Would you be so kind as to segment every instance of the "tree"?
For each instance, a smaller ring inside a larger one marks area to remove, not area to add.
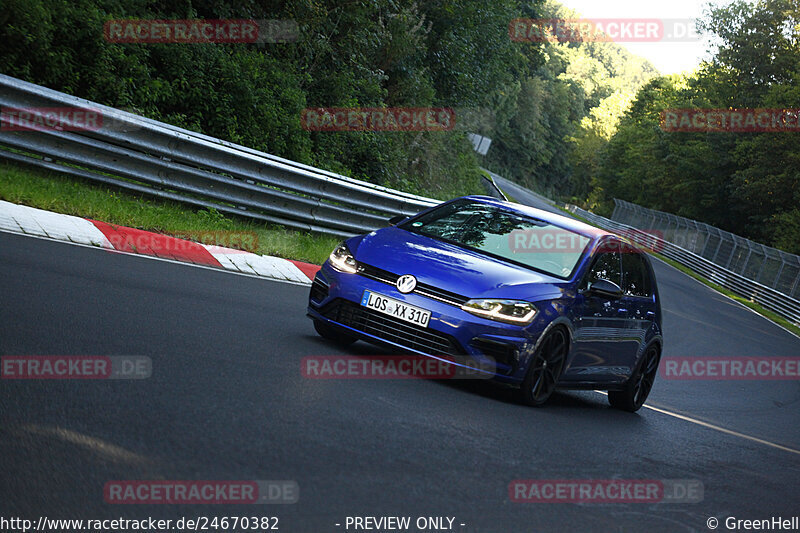
[[[793,240],[800,223],[796,206],[800,203],[800,143],[795,132],[736,133],[732,132],[665,132],[659,126],[659,112],[672,108],[796,108],[800,98],[800,6],[794,0],[762,0],[752,4],[740,0],[725,7],[712,7],[699,26],[713,37],[716,48],[715,56],[694,75],[675,78],[657,78],[642,88],[600,157],[599,170],[589,197],[591,204],[606,212],[610,210],[613,198],[619,198],[703,221],[751,238],[792,250],[799,249]]]

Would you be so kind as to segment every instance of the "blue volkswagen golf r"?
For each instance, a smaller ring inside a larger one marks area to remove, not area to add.
[[[345,346],[360,339],[407,353],[421,354],[487,374],[491,379],[519,386],[519,400],[535,407],[544,404],[556,388],[607,390],[611,405],[632,412],[641,408],[653,385],[662,349],[661,309],[653,270],[647,255],[622,238],[574,220],[529,207],[479,196],[470,196],[449,201],[383,229],[352,238],[337,246],[314,279],[307,311],[320,335]]]

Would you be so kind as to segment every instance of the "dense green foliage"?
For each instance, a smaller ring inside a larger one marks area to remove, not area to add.
[[[248,0],[5,0],[0,20],[0,72],[112,106],[131,109],[141,114],[296,160],[368,180],[444,197],[480,190],[478,162],[462,127],[451,133],[308,132],[301,127],[300,114],[303,107],[436,106],[471,109],[481,108],[495,89],[525,67],[524,59],[507,35],[507,22],[521,10],[518,0],[499,0],[490,4],[468,0],[437,0],[419,3],[399,0],[306,0],[266,2]],[[247,44],[122,44],[109,42],[103,38],[103,22],[117,18],[200,19],[290,19],[299,23],[299,39],[293,43]]]
[[[136,195],[126,191],[112,190],[55,173],[21,166],[14,163],[0,162],[0,199],[10,202],[52,211],[175,236],[204,243],[243,249],[264,255],[275,256],[321,264],[341,239],[330,235],[304,233],[243,218],[228,217],[213,209],[198,209],[184,204]]]
[[[800,9],[797,0],[738,0],[726,7],[710,8],[700,29],[714,39],[715,55],[696,72],[686,76],[660,76],[653,66],[618,44],[602,42],[518,43],[509,38],[509,22],[516,18],[575,18],[579,15],[550,0],[425,0],[273,0],[5,0],[0,16],[0,72],[282,156],[382,184],[442,198],[481,191],[478,166],[482,164],[536,190],[608,213],[615,197],[701,220],[788,250],[800,251],[800,133],[704,133],[664,132],[659,124],[661,110],[672,108],[800,107]],[[103,22],[117,18],[210,18],[291,19],[299,23],[299,39],[292,43],[256,44],[117,44],[103,39]],[[457,128],[450,132],[312,132],[302,129],[299,115],[305,107],[450,107],[456,110]],[[471,131],[494,139],[488,155],[481,161],[465,136]]]
[[[529,49],[528,55],[541,50],[542,59],[532,65],[527,76],[519,76],[501,90],[499,101],[495,105],[497,126],[488,135],[494,138],[494,144],[487,157],[487,163],[495,172],[513,177],[530,187],[552,196],[586,198],[599,151],[614,131],[618,120],[642,85],[659,73],[649,62],[628,52],[626,48],[615,42],[546,42],[542,44],[521,44]],[[547,19],[580,19],[579,14],[554,2],[549,2],[543,6],[542,16]]]
[[[301,0],[263,3],[249,0],[6,0],[0,21],[0,71],[56,89],[293,159],[367,180],[440,197],[480,191],[477,159],[464,133],[483,133],[496,141],[486,164],[538,189],[586,195],[589,178],[585,172],[574,179],[572,168],[588,168],[586,158],[568,153],[565,143],[591,148],[595,135],[607,136],[623,106],[642,82],[654,74],[653,68],[613,44],[514,43],[508,35],[509,22],[516,17],[574,16],[556,4],[534,1],[410,0]],[[105,41],[101,30],[105,21],[118,18],[214,18],[291,19],[299,23],[299,40],[293,44],[121,44]],[[299,125],[302,108],[315,107],[443,106],[456,109],[457,131],[445,133],[308,132]]]
[[[701,23],[702,30],[715,38],[717,49],[713,58],[692,75],[655,78],[643,87],[607,146],[601,148],[601,158],[589,203],[591,207],[609,212],[612,198],[622,198],[646,206],[700,220],[795,253],[800,253],[800,131],[761,133],[709,132],[665,132],[659,127],[660,112],[665,109],[686,108],[740,109],[745,108],[800,108],[800,4],[795,0],[761,0],[752,4],[740,0],[722,8],[711,9]]]

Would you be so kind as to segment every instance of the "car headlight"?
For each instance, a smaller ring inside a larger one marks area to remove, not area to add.
[[[347,273],[357,273],[357,263],[354,257],[345,244],[339,244],[333,251],[329,257],[329,260],[332,266],[337,270]]]
[[[462,305],[461,309],[472,314],[488,319],[521,325],[528,324],[532,321],[537,311],[536,307],[529,302],[517,300],[485,299],[473,299]]]

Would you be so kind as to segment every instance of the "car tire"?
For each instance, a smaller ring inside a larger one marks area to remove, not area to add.
[[[611,406],[618,409],[630,412],[636,412],[642,407],[652,389],[658,369],[660,358],[660,351],[658,345],[651,345],[646,350],[637,367],[636,371],[626,383],[624,389],[620,391],[608,391],[608,399]]]
[[[559,327],[548,333],[534,354],[530,363],[524,380],[517,393],[519,402],[530,406],[539,407],[545,404],[555,390],[564,367],[569,348],[569,342],[567,333],[563,328]]]
[[[339,330],[338,330],[319,320],[314,320],[313,322],[315,330],[320,336],[341,346],[349,346],[358,340],[357,336],[349,335]]]

